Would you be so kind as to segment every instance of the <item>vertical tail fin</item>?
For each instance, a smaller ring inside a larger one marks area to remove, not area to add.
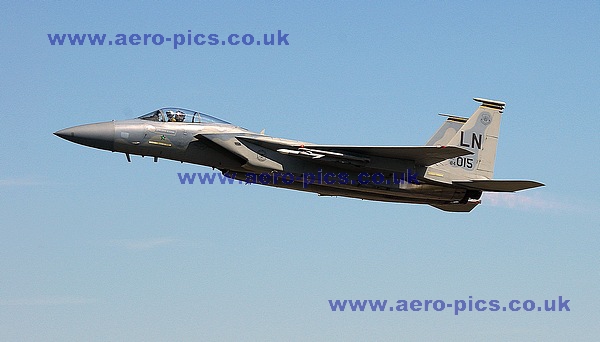
[[[444,178],[435,180],[444,181],[479,179],[492,179],[493,175],[497,144],[502,113],[505,105],[503,102],[478,98],[473,99],[481,104],[474,113],[458,130],[448,143],[447,146],[459,146],[472,152],[474,154],[446,160],[430,167],[427,173]]]
[[[447,116],[446,120],[434,135],[430,138],[426,144],[426,146],[437,146],[435,145],[443,146],[448,145],[451,139],[455,136],[457,131],[461,128],[468,119],[469,118],[465,118],[451,115],[443,114],[438,114],[442,116]]]

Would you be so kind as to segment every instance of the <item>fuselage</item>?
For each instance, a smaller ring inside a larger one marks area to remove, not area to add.
[[[207,166],[219,169],[227,176],[245,181],[253,181],[259,184],[317,193],[326,196],[341,196],[380,201],[414,203],[444,203],[463,200],[468,190],[417,181],[426,169],[408,161],[396,161],[383,158],[371,158],[369,166],[330,163],[307,159],[261,147],[245,141],[240,137],[258,137],[296,146],[303,146],[307,142],[269,137],[220,120],[210,122],[170,121],[166,119],[152,120],[142,117],[129,120],[106,122],[72,127],[59,131],[54,134],[73,142],[92,147],[126,154],[129,161],[129,155],[147,156]]]

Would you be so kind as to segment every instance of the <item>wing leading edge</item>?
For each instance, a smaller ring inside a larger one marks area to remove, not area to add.
[[[457,146],[362,146],[328,145],[304,144],[299,145],[286,143],[270,138],[239,136],[238,140],[251,143],[257,145],[277,151],[283,154],[315,159],[323,157],[332,157],[338,159],[346,159],[350,161],[361,161],[368,162],[370,157],[375,156],[377,157],[415,161],[416,165],[427,166],[432,165],[445,160],[461,156],[473,154],[472,152]]]

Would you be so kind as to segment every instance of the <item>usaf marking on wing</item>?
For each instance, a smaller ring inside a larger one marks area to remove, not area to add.
[[[163,108],[130,120],[105,122],[72,127],[55,132],[57,136],[82,145],[122,153],[131,161],[130,154],[153,157],[155,161],[162,158],[217,168],[224,174],[243,181],[250,173],[291,173],[296,180],[290,184],[280,183],[267,185],[317,193],[323,196],[341,196],[378,201],[425,204],[450,212],[468,212],[478,205],[483,191],[500,192],[511,192],[543,186],[540,182],[525,180],[502,180],[492,179],[501,117],[506,103],[493,100],[474,98],[480,105],[470,118],[448,115],[445,122],[424,146],[375,146],[323,145],[268,136],[262,132],[256,133],[203,113],[177,108]],[[302,185],[302,175],[319,173],[348,174],[350,180],[356,180],[361,173],[380,174],[390,180],[395,173],[415,169],[418,182],[399,185],[391,182],[380,184],[365,184],[358,182]]]

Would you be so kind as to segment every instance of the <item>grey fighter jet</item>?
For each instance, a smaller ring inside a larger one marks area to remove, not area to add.
[[[55,132],[57,136],[82,145],[122,153],[131,161],[130,155],[153,156],[155,161],[162,158],[217,168],[227,177],[249,182],[316,193],[323,196],[341,196],[378,201],[427,204],[445,211],[468,212],[478,205],[483,191],[498,192],[511,192],[543,186],[540,182],[525,180],[493,180],[494,165],[501,118],[506,103],[493,100],[474,98],[480,105],[470,118],[447,115],[445,122],[424,146],[375,146],[323,145],[274,137],[254,132],[200,112],[176,108],[162,108],[131,120],[103,122],[72,127]]]

